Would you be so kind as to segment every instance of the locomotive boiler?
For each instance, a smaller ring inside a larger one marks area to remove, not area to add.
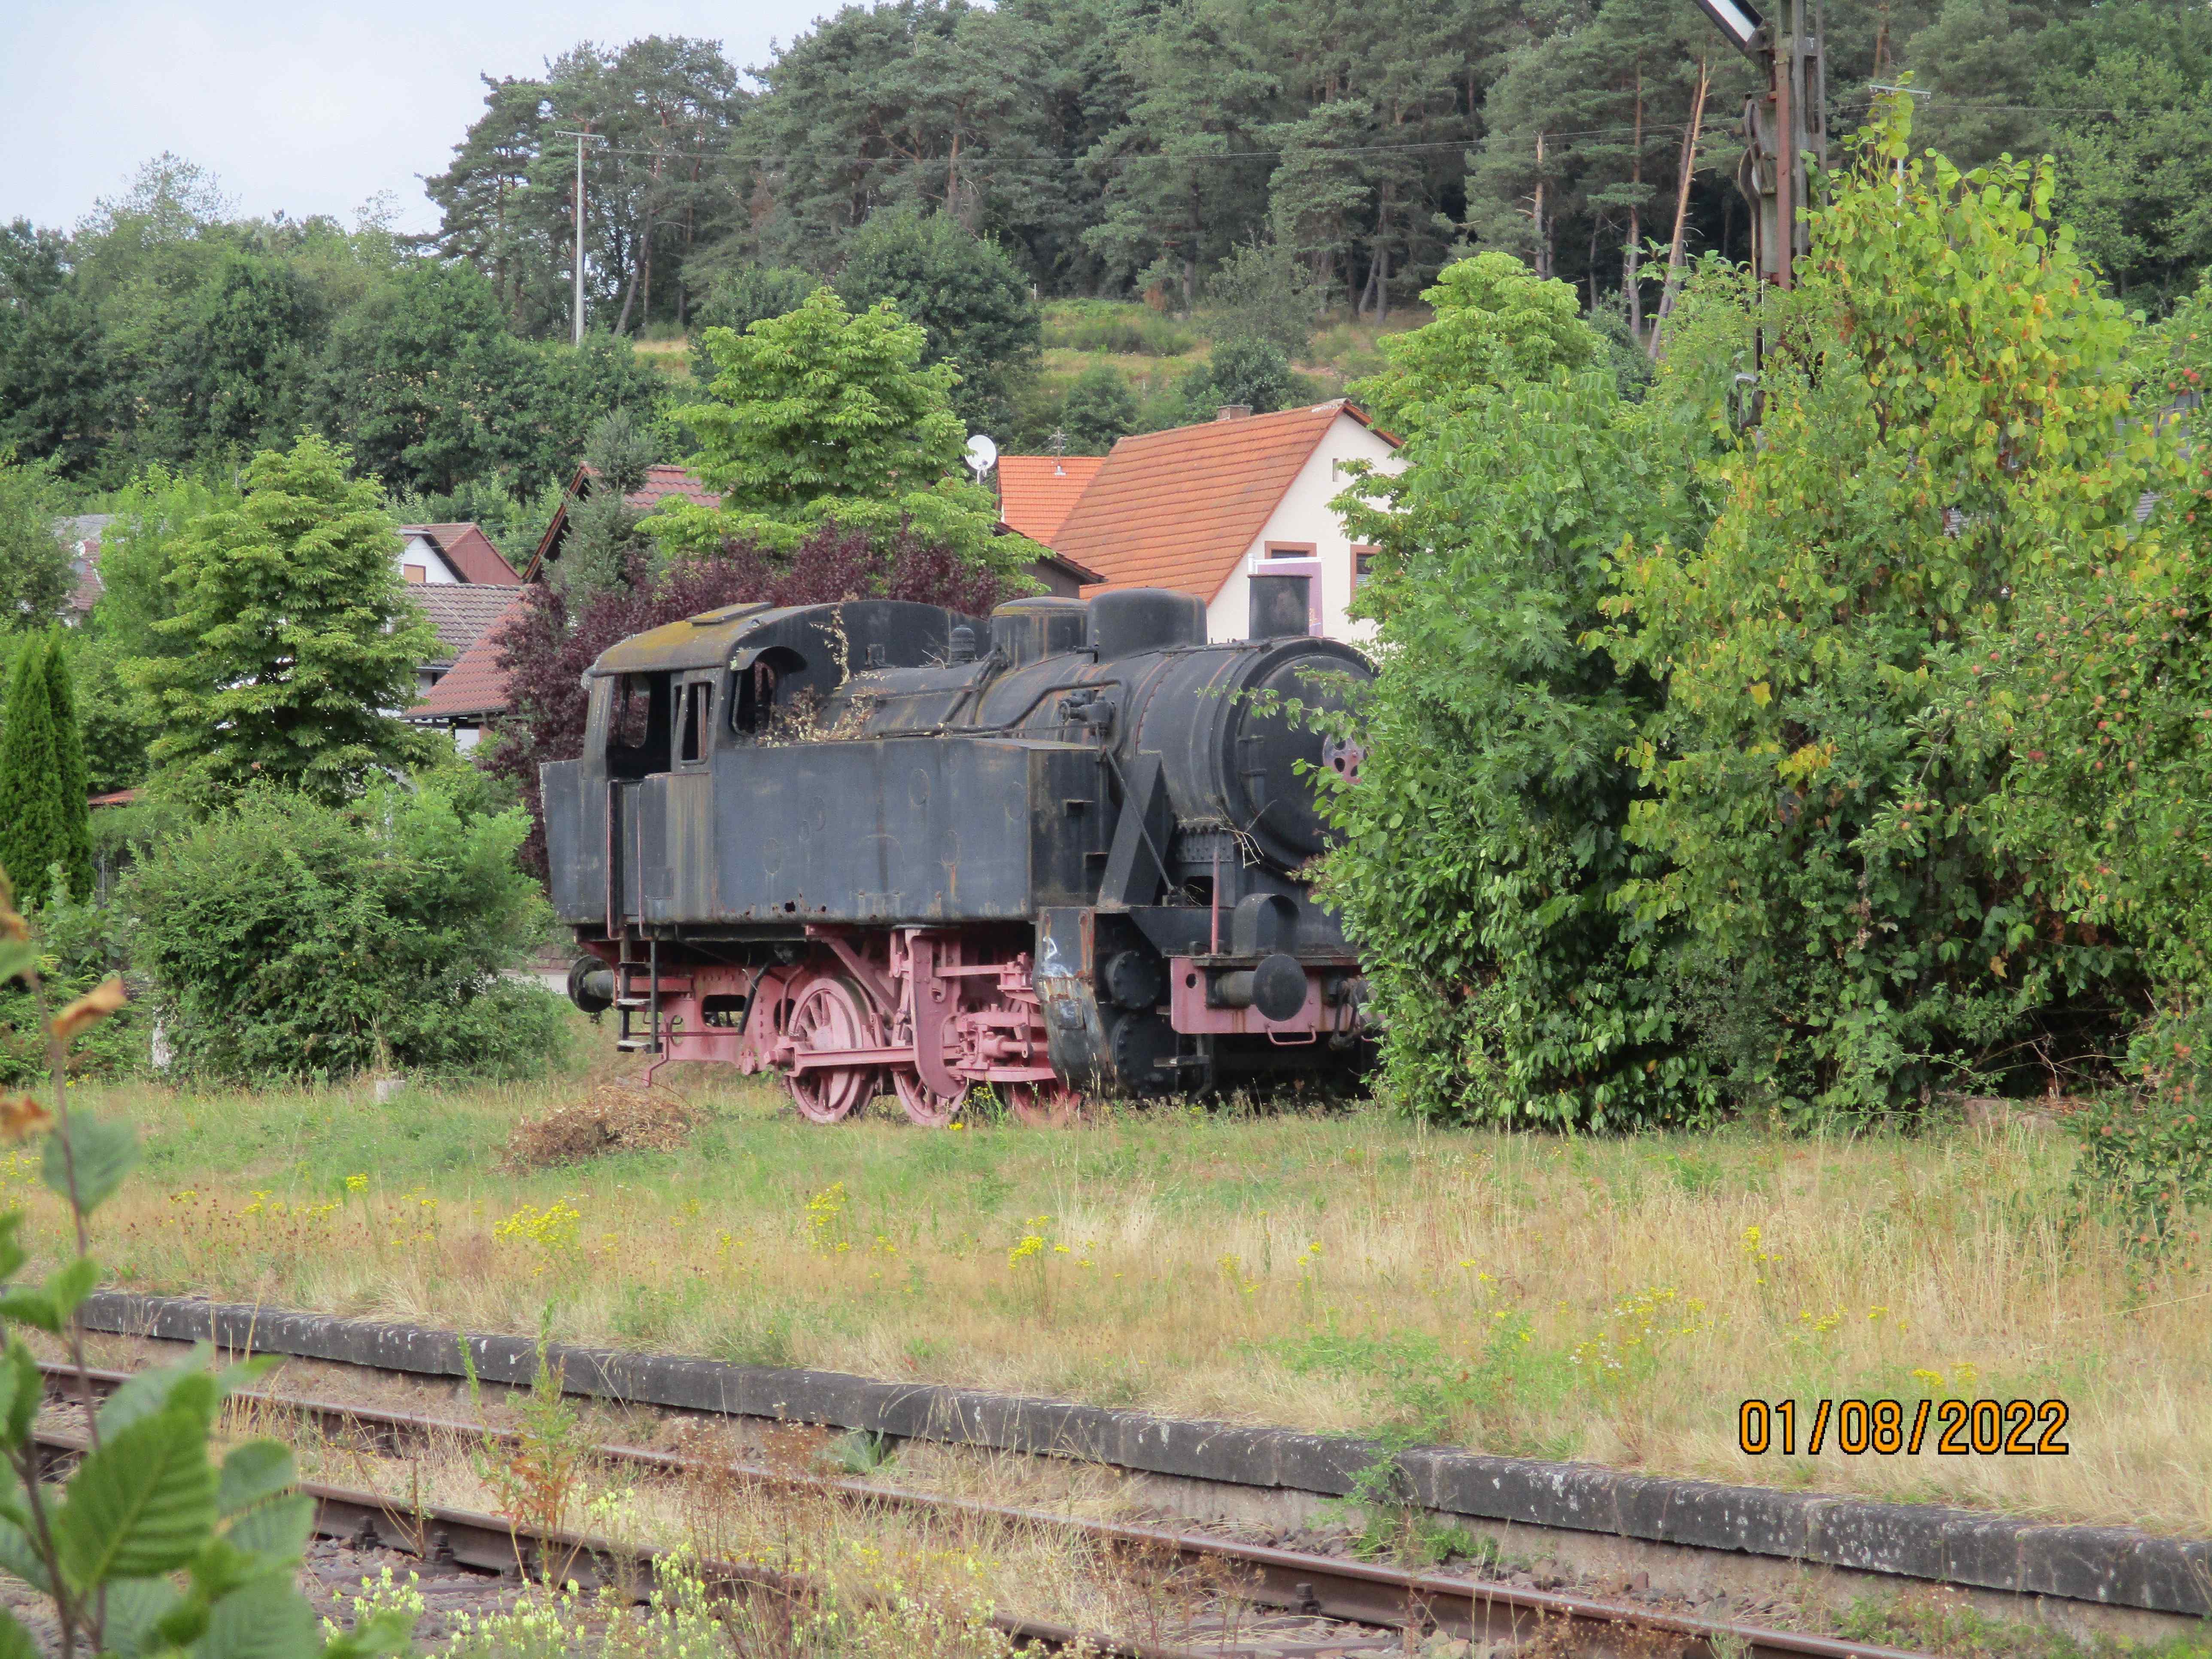
[[[889,1087],[917,1124],[947,1124],[975,1085],[989,1085],[1024,1121],[1062,1121],[1085,1093],[1195,1092],[1291,1073],[1356,1073],[1367,1060],[1358,963],[1334,918],[1311,900],[1304,870],[1325,844],[1313,768],[1356,778],[1358,749],[1323,735],[1313,720],[1373,672],[1358,651],[1307,634],[1305,577],[1253,578],[1253,638],[1209,645],[1201,601],[1161,589],[1012,600],[985,617],[884,599],[793,608],[736,605],[638,635],[608,649],[591,668],[585,755],[542,769],[553,903],[584,950],[568,977],[579,1006],[621,1010],[623,1046],[667,1060],[715,1060],[781,1074],[802,1115],[832,1122]]]

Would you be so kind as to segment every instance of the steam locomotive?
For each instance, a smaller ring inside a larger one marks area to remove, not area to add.
[[[611,647],[591,668],[585,756],[542,769],[553,903],[584,951],[568,975],[571,998],[586,1011],[621,1010],[623,1045],[662,1063],[710,1060],[781,1074],[804,1116],[834,1122],[890,1088],[916,1124],[948,1124],[973,1086],[988,1084],[1024,1121],[1063,1122],[1087,1093],[1197,1092],[1293,1073],[1358,1072],[1368,1060],[1358,960],[1300,872],[1325,844],[1310,766],[1356,778],[1358,749],[1317,732],[1310,710],[1337,708],[1372,668],[1352,647],[1307,635],[1306,578],[1255,576],[1250,639],[1209,645],[1201,601],[1161,589],[1013,600],[984,617],[884,599],[782,609],[737,605],[641,634]]]

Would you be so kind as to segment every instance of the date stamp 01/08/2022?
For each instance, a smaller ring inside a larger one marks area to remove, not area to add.
[[[2071,1449],[2062,1437],[2070,1410],[2063,1400],[1920,1399],[1911,1409],[1896,1399],[1821,1398],[1802,1411],[1797,1400],[1744,1400],[1739,1407],[1739,1448],[1747,1455],[1797,1455],[1802,1425],[1805,1455],[1817,1456],[1829,1445],[1847,1455],[1919,1455],[1929,1443],[1938,1455],[2067,1455]]]

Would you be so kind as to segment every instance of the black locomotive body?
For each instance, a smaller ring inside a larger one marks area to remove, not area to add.
[[[1208,645],[1201,602],[1159,589],[1009,602],[987,619],[891,600],[787,609],[737,606],[639,635],[609,649],[591,669],[586,757],[542,769],[554,906],[584,947],[569,986],[580,1006],[623,1010],[624,1043],[667,1060],[714,1060],[782,1073],[806,1116],[832,1121],[890,1085],[916,1122],[946,1123],[974,1084],[992,1084],[1023,1118],[1056,1121],[1085,1092],[1187,1092],[1285,1072],[1356,1071],[1364,1061],[1358,964],[1334,920],[1312,902],[1301,871],[1324,845],[1309,765],[1355,773],[1358,754],[1316,733],[1307,714],[1372,671],[1350,647],[1305,635],[1304,578],[1255,578],[1255,639]]]

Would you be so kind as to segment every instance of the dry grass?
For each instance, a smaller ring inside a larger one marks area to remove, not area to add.
[[[677,1152],[687,1146],[699,1116],[679,1098],[665,1091],[641,1089],[611,1083],[594,1090],[586,1102],[550,1110],[541,1117],[520,1121],[508,1138],[506,1162],[510,1170],[525,1171],[574,1164],[611,1152]]]
[[[1164,1105],[1059,1134],[988,1127],[930,1134],[881,1115],[830,1129],[799,1123],[768,1086],[696,1076],[682,1085],[703,1123],[683,1154],[614,1152],[582,1169],[517,1174],[498,1167],[515,1122],[574,1103],[581,1088],[409,1093],[380,1110],[361,1091],[203,1097],[138,1089],[118,1099],[149,1130],[149,1167],[98,1217],[101,1255],[133,1285],[302,1307],[1058,1395],[1185,1414],[1444,1440],[1492,1451],[1595,1461],[1626,1468],[2002,1508],[2020,1514],[2212,1534],[2212,1280],[2132,1287],[2109,1240],[2063,1234],[2067,1143],[2016,1124],[1903,1137],[1784,1139],[1753,1131],[1609,1140],[1429,1131],[1375,1114],[1252,1116]],[[1740,1399],[1943,1395],[2066,1400],[2069,1457],[1936,1457],[1841,1455],[1747,1458],[1735,1446]],[[0,1174],[53,1241],[59,1224],[22,1159]]]

